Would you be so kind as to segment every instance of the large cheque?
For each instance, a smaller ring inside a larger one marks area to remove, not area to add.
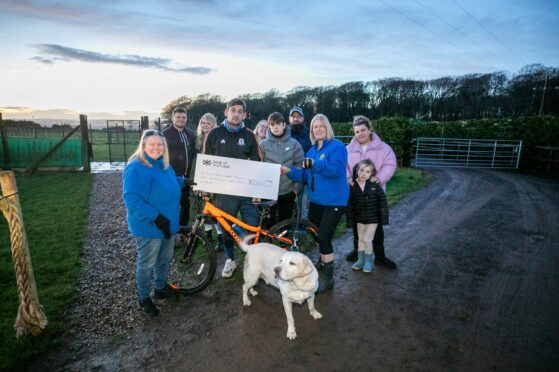
[[[193,190],[201,190],[206,192],[213,193],[277,200],[279,188],[280,170],[280,165],[276,164],[223,157],[202,154],[198,154],[196,162],[196,169],[194,179],[196,185]]]

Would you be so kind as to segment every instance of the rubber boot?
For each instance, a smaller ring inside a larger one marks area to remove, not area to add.
[[[224,250],[224,242],[223,235],[221,234],[217,234],[217,244],[215,250],[216,252],[220,252]]]
[[[397,268],[397,264],[385,256],[384,250],[384,246],[374,246],[373,248],[375,257],[374,262],[377,265],[382,266],[391,270],[395,270]]]
[[[362,270],[364,266],[365,262],[365,252],[363,251],[358,251],[357,256],[357,261],[353,264],[351,268],[354,270]]]
[[[328,291],[332,289],[334,285],[334,265],[333,261],[328,263],[322,263],[323,269],[319,273],[319,286],[316,293],[319,294]]]
[[[323,269],[324,265],[324,264],[321,259],[320,255],[317,260],[314,264],[314,265],[317,270],[317,271],[321,271]]]
[[[346,260],[350,262],[354,262],[358,257],[358,240],[354,238],[353,241],[353,250],[346,256]]]
[[[364,273],[369,273],[372,271],[373,267],[373,255],[371,254],[365,254],[363,270]]]

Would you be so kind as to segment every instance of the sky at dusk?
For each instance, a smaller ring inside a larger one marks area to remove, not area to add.
[[[559,1],[398,0],[294,1],[217,0],[133,1],[58,1],[0,0],[0,41],[2,48],[0,63],[0,109],[4,117],[74,117],[77,112],[100,117],[114,115],[135,117],[144,113],[155,117],[169,101],[184,95],[215,94],[230,99],[240,94],[264,92],[274,88],[284,93],[295,87],[337,85],[352,81],[369,81],[391,77],[426,79],[448,76],[499,71],[517,73],[525,64],[540,63],[547,66],[559,66]]]

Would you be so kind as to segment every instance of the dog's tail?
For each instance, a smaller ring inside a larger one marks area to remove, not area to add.
[[[251,234],[244,237],[242,242],[239,245],[241,249],[245,252],[249,251],[248,250],[248,249],[249,244],[247,243],[255,237],[255,234]]]

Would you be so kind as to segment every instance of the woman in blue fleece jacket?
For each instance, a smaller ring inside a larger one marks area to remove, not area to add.
[[[169,165],[169,155],[166,142],[161,132],[154,130],[146,130],[142,135],[138,148],[131,157],[123,173],[123,197],[127,212],[127,219],[129,230],[135,240],[137,247],[136,282],[140,307],[145,314],[151,316],[158,314],[158,310],[153,303],[150,297],[150,282],[152,271],[154,275],[155,298],[162,298],[173,299],[177,296],[167,282],[167,278],[174,247],[174,235],[178,232],[181,190],[184,185],[184,178],[175,176],[173,169]]]
[[[311,121],[310,138],[313,145],[307,153],[303,163],[303,169],[299,169],[293,166],[289,167],[281,167],[282,174],[287,174],[290,179],[307,185],[309,192],[309,220],[319,228],[319,246],[321,257],[319,264],[320,275],[318,293],[332,289],[334,284],[333,275],[333,256],[332,238],[336,227],[345,210],[349,196],[349,188],[345,173],[347,158],[347,151],[343,143],[335,139],[331,125],[327,117],[322,114],[317,114]]]

